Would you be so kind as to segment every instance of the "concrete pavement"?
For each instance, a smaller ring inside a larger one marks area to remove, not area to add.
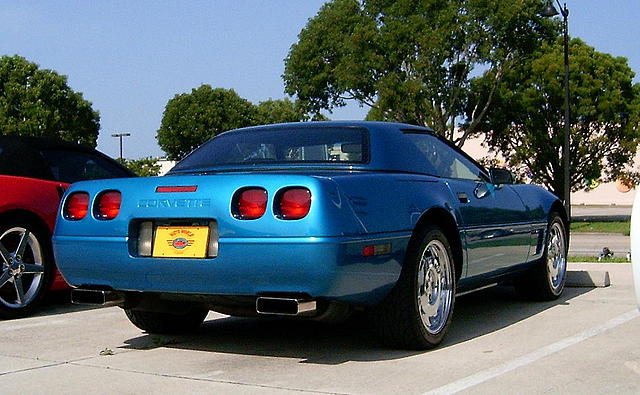
[[[567,288],[560,301],[540,303],[525,302],[516,298],[511,288],[499,287],[457,298],[453,323],[445,342],[438,349],[426,352],[391,350],[380,346],[369,334],[365,325],[359,322],[337,325],[287,320],[238,319],[211,313],[199,332],[188,336],[157,336],[144,333],[132,326],[118,307],[86,310],[66,305],[49,307],[38,316],[18,320],[0,321],[0,391],[4,394],[45,393],[168,393],[177,391],[195,393],[406,393],[411,394],[434,393],[640,393],[640,317],[632,290],[630,264],[570,264],[570,270],[609,270],[613,286],[606,288]]]

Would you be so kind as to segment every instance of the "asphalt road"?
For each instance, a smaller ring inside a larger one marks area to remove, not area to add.
[[[188,336],[157,336],[144,333],[132,326],[119,308],[83,309],[67,305],[49,305],[37,316],[16,320],[0,321],[0,390],[3,394],[170,393],[356,393],[407,394],[438,393],[601,393],[640,394],[640,315],[633,295],[630,264],[589,265],[572,264],[570,270],[610,270],[612,286],[607,288],[569,288],[558,302],[532,303],[518,300],[509,287],[495,288],[457,298],[453,323],[447,338],[440,348],[426,352],[392,350],[379,346],[361,322],[333,325],[285,320],[238,319],[211,313],[199,332]]]
[[[586,256],[598,256],[604,247],[607,247],[614,252],[614,257],[619,257],[624,258],[630,250],[630,236],[626,236],[621,234],[587,233],[581,233],[575,232],[571,234],[569,249],[569,255]]]
[[[571,207],[572,217],[607,217],[630,216],[632,211],[632,206],[622,206],[610,205],[606,206],[598,205],[574,205]]]

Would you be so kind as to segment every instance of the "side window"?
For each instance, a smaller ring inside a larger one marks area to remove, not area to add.
[[[481,179],[482,170],[476,165],[461,154],[437,138],[429,134],[409,133],[406,135],[416,146],[423,154],[425,158],[436,170],[437,175],[441,177],[472,180],[476,181]]]

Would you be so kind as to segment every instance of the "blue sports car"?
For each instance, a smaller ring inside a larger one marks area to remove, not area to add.
[[[181,332],[199,327],[210,309],[232,315],[290,315],[329,321],[345,319],[352,311],[364,311],[372,319],[372,327],[392,346],[424,350],[440,343],[450,324],[456,295],[504,282],[513,283],[521,294],[540,300],[557,299],[565,286],[568,239],[567,217],[559,198],[535,185],[515,185],[510,171],[494,168],[487,170],[430,129],[404,124],[369,122],[310,122],[244,128],[223,133],[197,148],[163,177],[77,182],[64,194],[53,240],[56,261],[66,280],[76,287],[71,298],[80,303],[114,304],[122,307],[133,324],[149,332]]]

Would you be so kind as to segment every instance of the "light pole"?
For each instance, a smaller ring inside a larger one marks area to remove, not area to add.
[[[110,135],[113,137],[117,137],[119,138],[120,156],[119,156],[121,161],[123,158],[123,137],[127,137],[131,135],[130,133],[116,133],[118,134],[114,134]]]
[[[552,0],[547,0],[547,3],[542,13],[543,17],[551,17],[562,14],[564,22],[563,26],[564,44],[564,102],[565,110],[564,123],[565,129],[563,147],[563,183],[564,205],[569,221],[571,218],[570,192],[570,111],[569,100],[570,96],[569,85],[569,49],[568,45],[569,41],[568,32],[568,19],[569,11],[565,3],[563,8],[560,4],[559,0],[555,0],[560,9],[560,13],[555,7]]]

